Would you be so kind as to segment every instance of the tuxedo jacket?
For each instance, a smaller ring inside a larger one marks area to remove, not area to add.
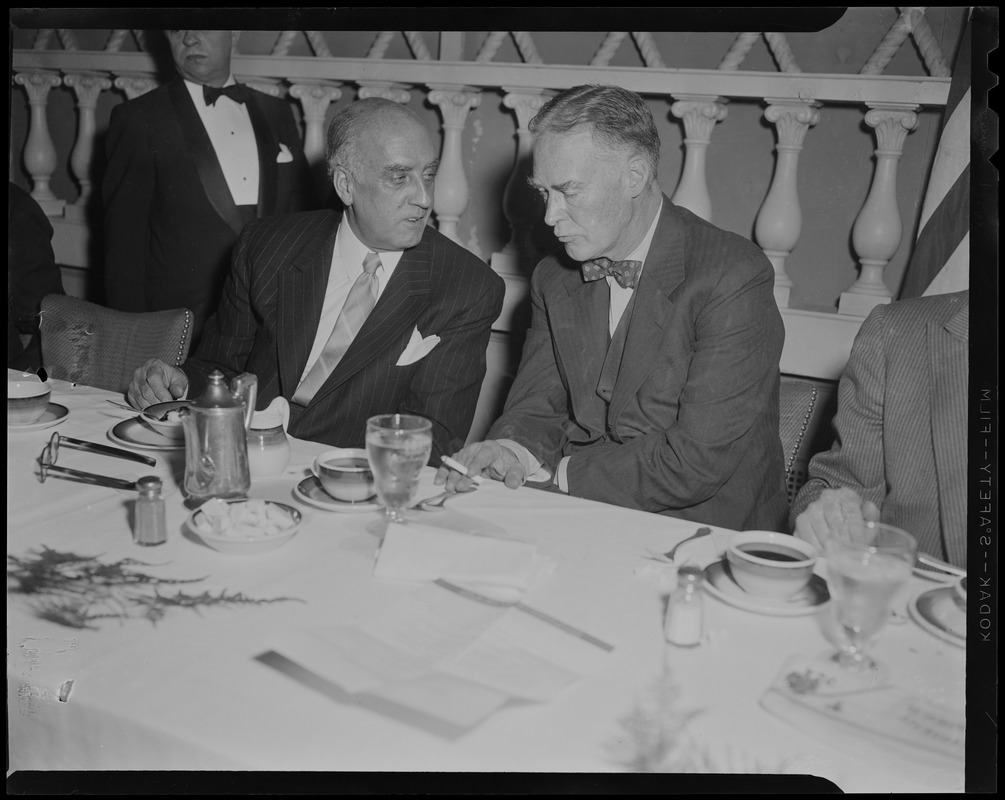
[[[540,261],[532,276],[532,320],[518,373],[503,412],[488,437],[516,439],[555,474],[561,457],[571,456],[567,471],[569,494],[731,528],[785,530],[787,506],[778,422],[779,361],[785,331],[773,295],[773,269],[761,250],[741,237],[716,228],[664,198],[661,214],[637,288],[609,347],[609,291],[606,281],[583,282],[580,266],[560,250]]]
[[[470,428],[486,367],[486,352],[492,324],[500,312],[504,293],[504,281],[473,255],[427,225],[419,245],[405,251],[373,309],[346,353],[306,408],[291,402],[315,340],[331,266],[340,212],[325,210],[259,220],[249,224],[239,239],[219,310],[209,321],[201,344],[183,368],[190,378],[189,397],[199,396],[209,370],[219,367],[228,377],[245,370],[259,377],[258,406],[263,407],[280,395],[291,401],[290,435],[342,447],[364,447],[367,417],[381,413],[414,413],[433,420],[434,457],[455,452],[463,445]],[[399,363],[416,328],[421,337],[439,336],[439,341],[429,354],[412,363]]]
[[[916,536],[920,550],[966,567],[967,416],[969,291],[904,300],[876,307],[862,324],[839,383],[834,442],[830,450],[813,456],[808,467],[808,482],[800,489],[791,509],[791,522],[826,488],[849,487],[881,508],[881,519]]]
[[[234,245],[243,225],[215,151],[183,80],[178,76],[161,87],[113,108],[106,146],[107,164],[103,178],[105,274],[106,303],[113,308],[135,312],[187,307],[194,313],[194,343],[219,300]],[[257,216],[262,217],[316,208],[310,174],[292,112],[286,102],[253,90],[247,107],[258,146],[260,183]],[[281,155],[281,143],[293,158]]]

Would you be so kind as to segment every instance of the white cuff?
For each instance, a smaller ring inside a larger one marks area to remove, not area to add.
[[[536,482],[550,481],[552,477],[551,473],[542,465],[540,461],[523,446],[514,440],[504,439],[498,439],[498,443],[513,453],[525,471],[526,480]]]

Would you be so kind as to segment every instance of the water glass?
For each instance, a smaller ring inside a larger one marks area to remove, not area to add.
[[[432,423],[421,416],[402,414],[388,414],[371,417],[367,422],[366,443],[367,455],[375,480],[378,498],[384,508],[385,517],[390,522],[406,524],[405,511],[414,500],[421,470],[428,463],[432,447]]]
[[[832,532],[823,544],[827,559],[828,583],[841,650],[833,657],[839,664],[857,670],[878,669],[878,665],[865,651],[889,618],[894,597],[911,576],[917,552],[917,542],[912,535],[896,527],[876,522],[850,523]]]

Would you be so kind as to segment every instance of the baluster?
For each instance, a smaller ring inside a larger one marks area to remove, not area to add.
[[[111,80],[102,76],[93,74],[70,74],[63,77],[63,83],[73,89],[76,97],[79,114],[78,133],[76,142],[71,155],[70,164],[74,175],[80,186],[80,194],[76,202],[65,207],[64,214],[67,219],[81,220],[85,218],[92,190],[91,171],[94,148],[94,140],[96,128],[95,113],[97,102],[101,92],[110,89],[112,85]]]
[[[435,183],[434,211],[436,215],[439,231],[460,245],[457,230],[457,222],[467,207],[469,198],[468,186],[463,166],[461,136],[468,113],[480,104],[481,96],[477,89],[458,86],[430,86],[429,102],[439,107],[443,120],[444,136],[439,168]]]
[[[340,83],[326,81],[317,83],[303,83],[293,84],[289,91],[290,96],[300,101],[303,110],[305,131],[304,140],[304,152],[309,164],[314,165],[323,161],[325,156],[325,135],[324,124],[327,111],[331,103],[341,97]]]
[[[681,95],[671,106],[671,114],[683,120],[685,132],[685,158],[679,183],[671,199],[675,204],[686,208],[707,221],[711,221],[712,213],[705,166],[706,153],[715,124],[727,118],[727,110],[722,97]]]
[[[47,72],[25,72],[14,75],[15,83],[24,86],[28,95],[30,107],[30,125],[24,151],[24,164],[32,179],[33,188],[31,194],[48,216],[60,216],[65,205],[65,201],[56,197],[51,190],[50,181],[57,165],[57,153],[49,131],[47,116],[47,103],[50,90],[63,82],[59,75]]]
[[[503,100],[504,106],[514,110],[517,120],[517,147],[513,167],[504,191],[503,210],[512,232],[509,240],[500,251],[491,255],[491,266],[506,282],[506,292],[503,308],[497,321],[493,327],[498,330],[511,330],[514,312],[529,292],[528,276],[534,260],[534,249],[530,239],[530,233],[538,212],[538,203],[526,180],[530,173],[533,138],[528,128],[530,121],[546,100],[540,90],[502,88],[506,93]]]
[[[797,175],[798,159],[807,130],[819,120],[819,112],[815,104],[792,103],[783,99],[773,100],[769,98],[764,117],[775,125],[778,137],[776,164],[772,182],[755,222],[755,238],[772,263],[775,273],[774,294],[779,307],[788,307],[790,291],[793,284],[786,271],[786,260],[799,239],[802,220],[797,188]]]
[[[148,92],[157,87],[157,81],[153,78],[137,73],[122,73],[115,78],[113,82],[114,87],[121,90],[125,93],[127,100],[131,100]]]
[[[410,101],[412,95],[405,84],[381,81],[359,81],[358,99],[365,99],[375,97],[386,99],[404,105]]]
[[[892,293],[883,281],[883,269],[898,249],[902,236],[902,222],[896,197],[897,167],[907,134],[918,125],[916,104],[871,106],[865,117],[866,124],[875,129],[877,140],[875,172],[868,196],[853,226],[852,244],[862,266],[858,280],[840,296],[839,313],[865,316],[877,305],[891,301]]]

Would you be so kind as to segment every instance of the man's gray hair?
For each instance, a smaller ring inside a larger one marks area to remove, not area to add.
[[[649,162],[654,180],[656,176],[660,154],[660,141],[652,114],[641,97],[636,93],[616,86],[580,85],[563,91],[548,101],[531,121],[529,128],[532,134],[566,133],[579,126],[590,126],[596,138],[608,146],[617,149],[626,147],[637,151]]]
[[[328,175],[332,179],[336,167],[340,166],[356,178],[361,168],[360,143],[367,134],[367,130],[376,116],[401,115],[411,117],[421,122],[420,118],[409,109],[396,102],[382,98],[367,98],[353,102],[332,119],[327,132],[326,147],[326,160]]]

